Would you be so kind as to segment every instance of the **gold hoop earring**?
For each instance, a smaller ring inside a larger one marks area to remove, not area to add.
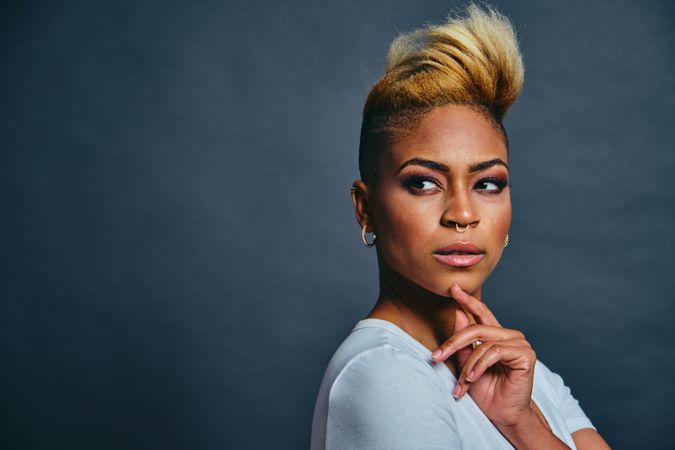
[[[504,247],[505,249],[508,245],[509,241],[509,237],[508,232],[505,238]]]
[[[363,225],[361,234],[362,242],[368,247],[372,247],[375,245],[376,235],[377,234],[373,233],[373,240],[372,242],[368,242],[366,238],[366,232],[367,224]]]

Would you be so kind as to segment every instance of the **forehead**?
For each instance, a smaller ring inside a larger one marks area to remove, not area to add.
[[[497,125],[483,114],[468,106],[456,105],[444,105],[431,110],[414,126],[404,132],[399,132],[391,144],[382,161],[385,165],[397,168],[406,161],[412,158],[430,159],[447,165],[453,170],[458,170],[479,162],[497,158],[507,161],[507,152],[505,140]]]

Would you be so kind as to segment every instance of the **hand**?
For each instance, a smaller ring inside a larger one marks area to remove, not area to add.
[[[486,305],[465,292],[455,284],[451,289],[452,296],[462,307],[476,318],[477,323],[471,325],[463,311],[458,310],[455,334],[448,339],[432,355],[433,361],[440,362],[457,353],[461,372],[453,395],[458,399],[468,392],[473,400],[492,422],[499,428],[515,428],[521,423],[532,416],[531,399],[536,354],[520,331],[503,328]],[[470,345],[478,340],[483,342],[472,350]]]

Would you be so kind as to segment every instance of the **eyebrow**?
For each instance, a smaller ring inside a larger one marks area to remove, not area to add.
[[[430,169],[442,172],[449,172],[449,167],[446,165],[435,161],[418,158],[413,158],[403,163],[396,173],[398,173],[405,167],[409,165],[417,165],[429,168]],[[481,171],[496,165],[503,165],[508,171],[508,166],[505,162],[498,158],[493,159],[473,164],[469,168],[469,173]]]

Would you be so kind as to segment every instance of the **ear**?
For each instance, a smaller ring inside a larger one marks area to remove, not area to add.
[[[370,199],[371,193],[366,183],[361,180],[355,180],[353,184],[351,193],[354,206],[356,219],[361,229],[365,224],[369,227],[365,230],[368,232],[375,232],[374,224]]]

